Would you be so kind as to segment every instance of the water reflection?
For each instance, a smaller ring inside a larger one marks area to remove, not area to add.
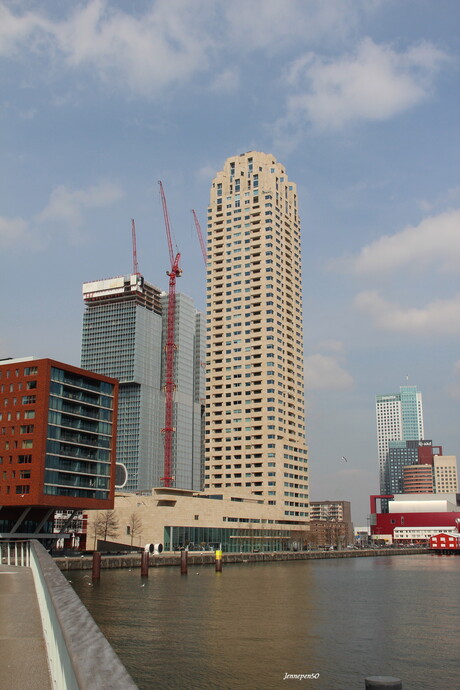
[[[190,568],[188,576],[180,576],[178,568],[151,569],[148,579],[141,580],[139,571],[103,571],[101,582],[91,587],[88,575],[73,572],[71,578],[75,588],[141,688],[253,689],[298,687],[331,690],[363,690],[365,675],[394,675],[403,679],[404,690],[460,688],[457,675],[457,641],[456,612],[460,558],[437,559],[431,556],[398,557],[225,566],[221,576],[211,567]],[[318,679],[284,680],[286,674],[311,674],[320,673]]]

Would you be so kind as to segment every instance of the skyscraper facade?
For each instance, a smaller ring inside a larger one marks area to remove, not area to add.
[[[420,440],[424,438],[422,395],[415,386],[402,386],[399,393],[377,396],[376,401],[377,436],[380,480],[380,494],[390,493],[388,464],[389,441],[398,441]]]
[[[83,284],[83,295],[86,307],[83,319],[83,328],[81,362],[84,368],[116,378],[120,381],[118,416],[117,462],[125,466],[127,473],[127,481],[123,488],[128,491],[147,491],[162,484],[164,454],[162,430],[164,424],[165,398],[162,387],[164,383],[164,341],[166,330],[167,295],[148,283],[138,273],[125,276]],[[181,488],[197,490],[201,488],[203,468],[203,450],[200,444],[204,390],[204,375],[199,363],[203,358],[204,339],[202,318],[196,311],[191,300],[183,295],[176,295],[175,339],[178,346],[175,359],[177,390],[174,404],[173,485]]]
[[[212,183],[208,213],[207,330],[206,339],[207,367],[206,390],[206,438],[205,488],[209,490],[240,492],[277,507],[280,521],[302,523],[308,520],[308,466],[305,430],[301,268],[301,238],[296,185],[288,179],[284,166],[271,155],[257,152],[251,152],[228,159]]]

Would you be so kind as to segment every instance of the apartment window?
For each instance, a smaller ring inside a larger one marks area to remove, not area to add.
[[[36,397],[37,396],[33,395],[22,396],[22,404],[32,404],[36,402]]]

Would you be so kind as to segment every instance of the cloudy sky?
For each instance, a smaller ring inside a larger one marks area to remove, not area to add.
[[[132,272],[131,217],[136,220],[139,269],[153,283],[167,290],[168,255],[157,181],[162,179],[184,272],[179,287],[204,310],[204,266],[190,210],[195,208],[204,228],[210,181],[227,157],[253,149],[274,154],[298,186],[303,232],[304,311],[308,430],[311,453],[311,499],[351,499],[355,523],[365,525],[369,494],[379,492],[374,407],[376,394],[395,392],[408,381],[424,392],[425,436],[444,446],[444,453],[460,455],[459,409],[460,397],[460,328],[459,35],[460,5],[457,0],[135,0],[4,0],[0,1],[1,117],[0,252],[1,300],[0,356],[48,356],[79,365],[83,282]]]

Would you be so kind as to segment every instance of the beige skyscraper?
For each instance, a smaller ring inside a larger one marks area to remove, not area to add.
[[[252,151],[229,158],[212,183],[208,216],[206,433],[205,489],[233,495],[249,495],[255,500],[277,507],[280,522],[305,523],[308,518],[308,467],[305,426],[301,267],[301,240],[296,185],[289,181],[284,166],[271,155]]]

